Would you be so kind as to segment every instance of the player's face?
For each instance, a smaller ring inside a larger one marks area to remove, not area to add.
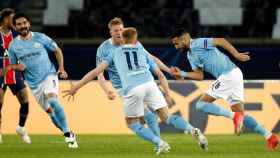
[[[180,49],[184,48],[184,43],[182,39],[183,38],[178,37],[174,37],[176,38],[171,39],[172,43],[175,47],[176,49]]]
[[[13,27],[13,22],[12,21],[13,17],[15,14],[14,13],[10,15],[8,21],[8,26],[11,30]]]
[[[22,17],[17,19],[16,19],[15,23],[15,27],[17,31],[18,31],[21,36],[27,36],[30,30],[30,23],[26,18]]]
[[[121,25],[112,25],[110,29],[110,34],[114,42],[114,43],[119,44],[121,44],[123,40],[122,39],[122,34],[124,27],[124,26],[120,24]]]
[[[10,14],[9,16],[5,17],[4,21],[4,25],[9,29],[12,29],[13,28],[12,19],[14,15],[14,13]]]
[[[186,41],[188,40],[184,39],[187,37],[183,36],[180,36],[182,37],[175,37],[171,39],[172,44],[174,45],[176,49],[182,51],[183,52],[188,49],[188,45]]]

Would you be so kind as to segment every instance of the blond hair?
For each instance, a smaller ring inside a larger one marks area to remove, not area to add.
[[[115,25],[123,25],[123,22],[121,18],[117,17],[116,17],[112,19],[111,19],[108,24],[108,28],[111,29],[112,26]]]
[[[131,43],[135,40],[133,39],[137,39],[137,32],[136,28],[132,27],[127,27],[129,28],[125,28],[125,29],[122,33],[123,39],[125,44],[126,43]]]

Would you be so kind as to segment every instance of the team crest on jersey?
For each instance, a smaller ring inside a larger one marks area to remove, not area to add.
[[[41,48],[42,46],[40,43],[36,42],[35,42],[33,46],[35,47],[33,48]]]

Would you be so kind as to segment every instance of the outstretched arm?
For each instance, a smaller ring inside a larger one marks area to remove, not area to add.
[[[223,48],[228,51],[231,55],[237,59],[237,60],[245,62],[246,61],[250,60],[249,52],[240,53],[235,49],[233,45],[228,42],[225,38],[214,38],[213,41],[213,45],[215,46],[219,46]]]
[[[161,61],[161,60],[149,53],[148,52],[149,58],[150,56],[153,60],[154,58],[154,60],[160,69],[170,74],[171,74],[170,68]]]
[[[108,99],[111,100],[115,99],[115,95],[113,91],[111,90],[110,89],[108,86],[107,82],[104,76],[103,72],[99,74],[98,77],[98,82],[100,86],[106,94]]]
[[[170,93],[170,90],[168,82],[166,78],[162,72],[159,68],[155,68],[153,71],[153,72],[158,78],[161,86],[163,90],[164,96],[168,105],[168,107],[172,107],[175,103],[173,98],[172,100],[172,96],[171,98],[169,91]]]
[[[177,67],[171,67],[171,74],[177,79],[182,79],[187,78],[195,80],[202,80],[204,79],[204,75],[202,70],[199,68],[195,69],[194,71],[188,72],[182,71]]]
[[[97,75],[103,72],[108,66],[109,65],[105,62],[102,63],[97,67],[89,72],[85,75],[84,76],[81,80],[76,83],[78,84],[73,85],[70,90],[66,90],[62,92],[65,93],[64,97],[68,96],[72,96],[82,87],[92,80],[96,77],[97,77]]]

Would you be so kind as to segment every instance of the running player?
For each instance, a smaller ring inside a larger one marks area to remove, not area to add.
[[[172,70],[173,75],[178,78],[184,77],[196,80],[204,80],[203,70],[213,75],[217,79],[212,84],[209,89],[199,100],[196,104],[197,111],[198,110],[211,115],[222,116],[232,119],[234,124],[235,133],[239,135],[242,129],[243,123],[251,130],[263,136],[267,142],[267,148],[270,150],[275,150],[279,142],[278,136],[272,133],[263,127],[251,116],[244,113],[244,96],[243,75],[241,71],[227,56],[217,49],[218,46],[223,48],[238,60],[244,62],[250,60],[249,52],[239,53],[225,38],[202,38],[192,39],[189,33],[181,27],[172,34],[171,39],[176,49],[184,50],[181,52],[187,53],[187,56],[193,71],[189,72],[180,71],[177,67],[173,67]],[[213,103],[216,99],[221,98],[227,101],[231,107],[232,112]]]
[[[12,64],[6,67],[6,71],[12,69],[12,70],[23,71],[26,80],[28,84],[31,89],[34,96],[43,109],[43,110],[47,112],[56,127],[64,134],[66,143],[67,143],[69,148],[77,148],[78,146],[75,136],[75,134],[70,131],[63,108],[58,99],[58,76],[64,79],[67,78],[67,74],[64,69],[63,55],[61,50],[54,41],[44,34],[30,31],[30,22],[29,17],[22,13],[16,13],[13,19],[13,23],[15,27],[19,34],[12,42],[9,49],[9,52]],[[56,72],[54,64],[49,59],[47,51],[54,52],[58,63],[58,72]]]

